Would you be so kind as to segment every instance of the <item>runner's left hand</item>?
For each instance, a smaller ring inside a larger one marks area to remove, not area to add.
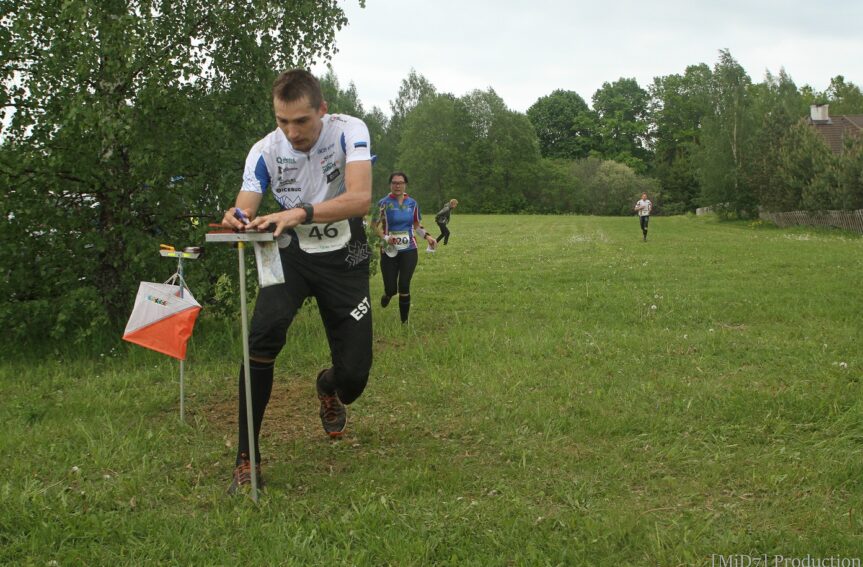
[[[305,217],[305,211],[300,208],[295,208],[257,217],[249,223],[246,228],[248,230],[266,231],[271,229],[271,225],[275,227],[274,232],[274,237],[280,236],[283,232],[300,224]]]

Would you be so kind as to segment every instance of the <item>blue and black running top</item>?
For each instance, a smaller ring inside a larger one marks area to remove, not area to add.
[[[414,231],[414,224],[421,222],[421,215],[418,203],[406,193],[400,205],[396,196],[390,194],[378,201],[375,213],[373,217],[373,222],[381,222],[384,234],[395,236],[399,239],[396,245],[398,252],[417,249]]]

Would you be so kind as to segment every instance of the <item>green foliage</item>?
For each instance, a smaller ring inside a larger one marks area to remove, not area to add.
[[[385,164],[391,166],[383,168],[388,171],[395,167],[396,162],[406,118],[419,103],[426,99],[437,95],[436,88],[422,75],[411,69],[407,77],[401,81],[397,98],[390,102],[391,116],[387,130],[388,146],[394,150],[392,156],[382,155]]]
[[[712,72],[706,64],[687,67],[683,75],[672,75],[656,78],[651,86],[650,121],[653,127],[652,137],[654,154],[653,173],[662,186],[666,210],[675,212],[692,211],[696,208],[700,192],[697,170],[693,162],[693,154],[699,149],[701,129],[704,119],[712,110],[710,99],[710,83],[712,79]]]
[[[239,187],[243,158],[253,142],[272,128],[269,87],[276,73],[286,66],[304,65],[331,54],[334,32],[347,22],[336,0],[325,1],[218,3],[199,1],[96,3],[76,0],[55,4],[24,0],[0,20],[0,52],[3,56],[1,101],[14,110],[0,142],[0,175],[9,189],[4,204],[3,271],[11,274],[0,290],[8,300],[0,310],[0,323],[9,328],[20,310],[39,310],[48,320],[31,331],[58,335],[74,327],[69,318],[89,316],[100,323],[106,316],[115,331],[125,318],[139,279],[163,279],[168,269],[157,253],[159,244],[201,244],[206,221],[220,218]],[[190,270],[190,282],[206,294],[225,268],[208,273]],[[27,265],[36,265],[36,276],[23,274]],[[85,310],[67,312],[72,303]],[[89,327],[79,322],[82,337]]]
[[[600,142],[598,150],[603,157],[625,164],[639,173],[647,171],[650,155],[647,149],[649,124],[647,118],[649,94],[640,87],[635,79],[622,78],[612,83],[606,82],[592,97],[594,111],[598,114],[597,131]]]
[[[752,189],[747,183],[744,173],[745,162],[750,157],[751,141],[755,131],[754,120],[748,95],[751,80],[745,71],[727,50],[721,50],[719,62],[714,67],[711,89],[712,113],[705,117],[699,150],[695,153],[701,188],[700,204],[716,206],[723,214],[734,213],[739,217],[756,215],[757,205]]]
[[[579,197],[576,199],[582,204],[577,212],[594,215],[631,215],[634,204],[642,193],[646,192],[654,203],[658,203],[661,198],[658,191],[658,185],[655,181],[640,176],[631,168],[624,164],[613,161],[589,158],[572,162],[570,170]]]
[[[543,157],[575,159],[587,157],[597,144],[593,138],[596,127],[596,117],[582,97],[573,91],[555,90],[549,95],[540,98],[527,110],[527,115],[536,132],[539,142],[540,151]]]
[[[572,160],[560,159],[541,159],[534,169],[533,182],[535,189],[527,193],[529,201],[526,211],[535,213],[556,214],[571,213],[575,211],[583,210],[582,195],[576,189],[576,179],[569,173]]]
[[[372,153],[376,156],[373,171],[373,195],[384,195],[388,190],[388,175],[395,167],[394,159],[398,155],[393,143],[393,138],[389,135],[390,125],[389,118],[376,106],[372,111],[364,116],[364,120],[370,132]]]
[[[844,141],[843,153],[839,158],[837,177],[837,193],[836,200],[837,208],[849,210],[863,209],[863,135],[849,136]]]
[[[449,95],[428,95],[420,100],[415,107],[406,117],[402,126],[398,161],[395,168],[406,172],[411,183],[409,189],[412,196],[420,202],[421,208],[426,211],[437,210],[445,199],[453,198],[453,188],[461,188],[467,164],[467,155],[471,141],[470,129],[463,127],[471,121],[463,102]]]
[[[722,215],[740,217],[755,216],[759,207],[771,210],[816,209],[853,207],[859,202],[855,179],[859,167],[852,151],[840,157],[832,156],[808,125],[796,125],[800,118],[807,115],[807,105],[815,103],[836,104],[830,111],[851,112],[858,108],[859,88],[837,75],[825,93],[817,93],[808,87],[798,88],[783,69],[777,77],[768,72],[763,83],[754,84],[727,50],[722,50],[714,70],[691,68],[694,81],[675,75],[655,80],[652,89],[651,115],[655,125],[655,173],[662,183],[664,195],[671,206],[666,210],[687,210],[696,203],[715,207]],[[699,187],[698,199],[692,200],[694,187]],[[702,108],[702,114],[686,112],[694,108]],[[693,91],[692,86],[708,85]],[[853,139],[848,141],[849,148],[854,147]]]
[[[405,119],[410,112],[425,99],[433,97],[437,94],[437,90],[431,82],[412,68],[407,77],[402,82],[400,86],[397,98],[391,102],[392,120],[396,125],[400,125],[400,122]]]
[[[799,209],[822,210],[833,208],[828,187],[836,159],[825,142],[804,119],[793,125],[782,141],[779,159],[779,171],[785,190],[781,195],[782,200],[774,203],[774,210],[795,210]]]
[[[353,82],[350,83],[347,90],[342,90],[337,77],[331,67],[319,80],[324,97],[328,105],[328,112],[332,113],[345,114],[357,117],[363,117],[365,113],[357,91]]]
[[[830,105],[830,113],[834,115],[847,114],[863,114],[863,92],[859,86],[846,81],[843,75],[838,75],[832,79],[829,86],[824,94],[825,102]]]
[[[534,200],[543,190],[535,184],[535,175],[540,163],[539,143],[530,122],[526,116],[510,111],[493,90],[475,91],[462,98],[470,116],[473,135],[465,178],[471,189],[464,195],[470,211],[497,213],[510,213],[530,211]]]
[[[560,203],[550,202],[545,185],[537,185],[538,176],[544,175],[538,141],[530,121],[523,115],[509,110],[497,94],[491,89],[487,91],[474,91],[458,99],[449,94],[424,96],[405,118],[402,127],[397,169],[407,171],[411,181],[411,194],[420,201],[422,207],[427,213],[436,211],[451,198],[459,199],[461,210],[486,213],[547,212],[559,210]]]
[[[792,127],[783,141],[780,154],[780,173],[787,191],[783,194],[788,200],[775,206],[775,210],[825,210],[836,209],[853,210],[863,208],[863,137],[851,135],[846,138],[842,154],[834,155],[825,143],[804,118]]]
[[[808,111],[794,83],[783,69],[777,78],[768,72],[763,83],[751,87],[749,93],[755,125],[755,132],[751,138],[748,158],[743,166],[743,174],[760,207],[770,210],[792,210],[787,208],[790,194],[781,174],[781,155],[782,141],[791,127]]]
[[[859,88],[837,75],[825,93],[816,93],[809,87],[798,88],[783,69],[776,77],[768,71],[762,83],[753,84],[728,51],[722,51],[713,72],[705,65],[687,68],[685,76],[673,75],[655,79],[651,89],[651,121],[654,126],[654,175],[661,181],[666,212],[691,210],[698,204],[714,206],[724,215],[753,216],[758,207],[779,211],[800,208],[850,207],[857,200],[838,196],[854,194],[853,183],[855,170],[854,157],[842,157],[841,161],[850,165],[840,167],[813,133],[794,124],[808,113],[808,105],[815,103],[831,104],[831,114],[863,112],[858,105]]]
[[[369,219],[364,220],[364,229],[367,241],[371,254],[369,269],[370,277],[374,277],[378,271],[380,260],[379,252],[381,245],[381,239],[378,237],[377,232],[373,227]]]

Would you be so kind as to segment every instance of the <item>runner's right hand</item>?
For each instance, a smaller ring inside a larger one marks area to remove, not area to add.
[[[235,207],[232,207],[226,211],[223,217],[221,224],[224,227],[239,231],[244,230],[248,221],[248,214],[244,211]],[[242,216],[246,218],[246,223],[241,221],[237,212],[239,210]]]

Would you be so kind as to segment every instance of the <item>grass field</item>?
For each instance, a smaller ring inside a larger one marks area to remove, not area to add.
[[[421,258],[413,284],[412,321],[401,326],[396,304],[380,309],[381,277],[372,279],[376,359],[367,392],[351,408],[348,435],[332,443],[321,431],[312,377],[327,364],[328,352],[315,308],[301,311],[278,363],[262,441],[267,489],[259,502],[226,496],[236,445],[236,375],[241,356],[238,321],[230,328],[204,318],[196,329],[187,360],[187,424],[178,422],[177,361],[122,343],[96,360],[7,358],[0,366],[0,444],[5,465],[0,487],[0,563],[22,565],[726,565],[732,555],[764,558],[863,558],[863,403],[861,379],[863,239],[854,235],[689,217],[652,218],[650,240],[644,244],[635,218],[453,215],[451,244]]]

